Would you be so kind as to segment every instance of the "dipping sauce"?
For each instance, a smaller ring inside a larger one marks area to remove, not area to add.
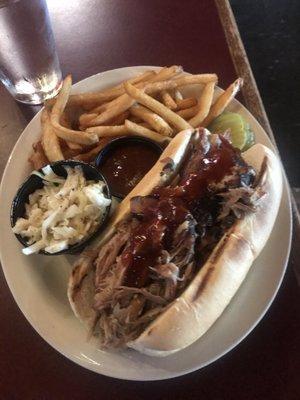
[[[157,161],[161,153],[161,149],[156,144],[143,140],[132,140],[123,138],[108,145],[108,149],[98,163],[97,167],[106,179],[110,188],[112,194],[118,197],[123,198],[132,190]]]

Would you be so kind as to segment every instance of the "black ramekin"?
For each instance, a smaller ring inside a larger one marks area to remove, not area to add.
[[[151,147],[156,150],[159,157],[163,151],[163,147],[159,144],[155,142],[150,139],[137,136],[125,136],[113,140],[106,145],[98,154],[95,159],[95,166],[99,168],[110,155],[112,151],[119,147],[129,143],[142,143],[147,145]],[[112,195],[122,200],[125,196],[112,190],[112,188],[110,188]]]
[[[18,218],[23,217],[25,212],[25,204],[28,203],[29,195],[44,186],[43,179],[32,173],[21,186],[14,198],[11,206],[10,219],[12,228],[14,226]],[[96,168],[91,165],[81,161],[71,160],[64,160],[49,164],[56,175],[66,178],[68,176],[64,166],[68,166],[73,168],[76,166],[81,166],[84,175],[87,180],[102,181],[105,183],[104,193],[107,198],[111,199],[110,191],[107,183],[104,177]],[[71,245],[66,249],[56,253],[48,253],[43,250],[39,250],[38,254],[49,255],[73,254],[82,251],[85,246],[103,229],[109,215],[110,208],[110,204],[106,209],[99,223],[99,225],[95,231],[79,242]],[[28,241],[19,234],[15,234],[20,243],[25,247],[28,247]],[[42,173],[42,168],[38,171]]]

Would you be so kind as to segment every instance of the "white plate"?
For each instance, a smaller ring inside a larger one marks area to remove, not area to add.
[[[32,144],[40,136],[40,113],[38,113],[25,129],[14,148],[6,166],[0,190],[0,219],[1,223],[0,242],[1,260],[5,276],[11,291],[20,309],[36,331],[53,347],[70,359],[84,367],[102,374],[123,379],[136,380],[158,380],[179,376],[206,366],[232,349],[252,330],[263,316],[272,302],[278,290],[284,275],[290,248],[291,234],[291,214],[288,190],[285,182],[283,195],[278,217],[272,234],[265,248],[252,267],[244,283],[224,313],[208,332],[202,338],[185,350],[164,359],[157,359],[142,355],[132,350],[115,353],[97,350],[95,341],[87,342],[85,329],[74,316],[69,306],[66,293],[67,281],[71,269],[72,257],[68,256],[47,257],[38,255],[26,257],[21,252],[21,246],[11,231],[9,216],[11,202],[18,188],[30,171],[27,160]],[[128,67],[105,72],[90,77],[74,85],[74,92],[88,91],[108,87],[145,70],[150,67]],[[272,148],[270,141],[261,127],[246,109],[237,101],[233,101],[230,109],[237,111],[249,121],[255,133],[257,141]]]

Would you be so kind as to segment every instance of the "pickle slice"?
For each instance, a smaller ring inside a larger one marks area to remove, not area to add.
[[[230,138],[233,146],[241,150],[246,150],[254,144],[254,135],[250,128],[249,124],[244,120],[242,116],[236,113],[228,112],[224,112],[211,123],[208,128],[213,133],[223,134],[227,131],[230,131]]]
[[[251,130],[249,126],[249,129],[247,131],[247,139],[245,147],[244,146],[243,151],[246,151],[247,150],[255,144],[255,138],[254,134]]]

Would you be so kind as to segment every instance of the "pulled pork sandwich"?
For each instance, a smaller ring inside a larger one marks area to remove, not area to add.
[[[187,347],[205,333],[222,313],[240,286],[253,262],[264,246],[271,232],[278,211],[281,195],[282,180],[279,162],[276,156],[265,146],[257,144],[243,154],[232,146],[224,136],[211,134],[205,129],[183,131],[172,140],[156,164],[130,194],[125,198],[112,218],[97,247],[85,251],[77,261],[70,279],[68,293],[71,305],[76,315],[86,324],[92,335],[98,336],[101,348],[118,348],[127,346],[150,355],[165,356]]]

